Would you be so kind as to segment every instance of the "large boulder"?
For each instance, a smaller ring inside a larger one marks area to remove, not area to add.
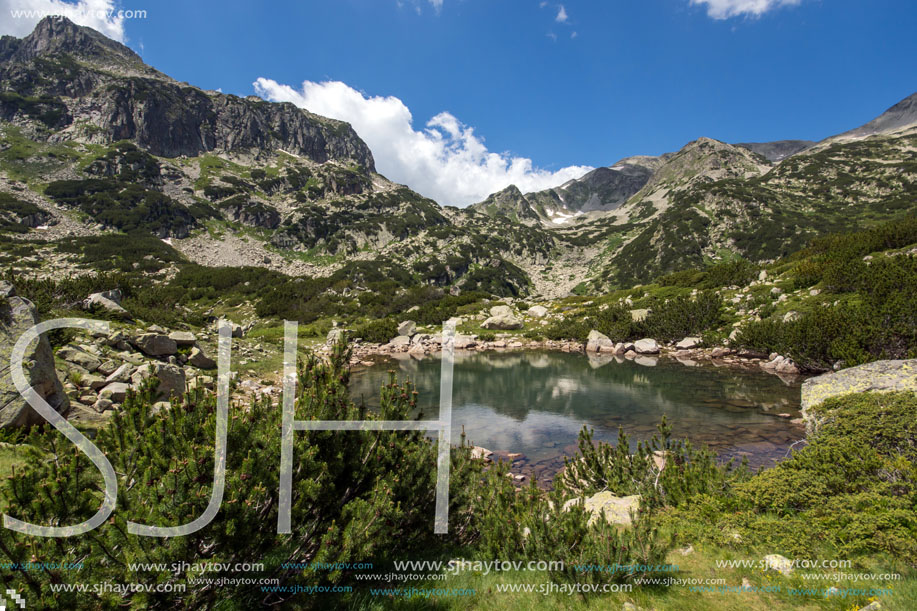
[[[681,350],[688,350],[693,349],[699,347],[702,343],[702,339],[699,337],[690,337],[685,337],[685,338],[676,344],[675,348]]]
[[[411,341],[410,337],[406,335],[399,335],[391,340],[389,343],[390,346],[401,346],[410,345]]]
[[[536,305],[531,307],[527,310],[527,314],[532,317],[537,318],[544,318],[548,313],[548,309],[540,305]]]
[[[614,495],[609,491],[604,491],[587,498],[579,498],[568,500],[563,507],[565,511],[576,505],[582,505],[590,516],[589,521],[590,526],[602,516],[609,524],[614,524],[628,526],[632,524],[631,513],[638,511],[641,498],[639,495],[620,497]]]
[[[512,317],[513,313],[512,309],[506,305],[499,305],[491,307],[489,311],[491,317],[506,317],[504,316]]]
[[[147,333],[136,337],[133,341],[134,346],[146,355],[154,357],[170,356],[177,353],[178,347],[175,341],[166,335],[155,333]]]
[[[605,335],[596,330],[591,330],[587,338],[586,349],[587,352],[614,352],[614,343]]]
[[[130,381],[133,368],[132,364],[126,363],[119,367],[106,378],[106,383],[110,383],[117,382],[126,383]]]
[[[820,423],[811,412],[811,408],[831,397],[853,393],[874,392],[917,391],[917,358],[908,360],[887,360],[877,361],[808,379],[803,383],[801,393],[801,411],[809,433],[816,431]]]
[[[456,335],[454,338],[454,349],[469,349],[474,347],[478,344],[474,337],[466,335]]]
[[[482,328],[493,330],[510,330],[521,329],[523,326],[523,322],[511,314],[504,314],[492,316],[484,321],[481,325]],[[505,306],[497,306],[500,307],[507,307]]]
[[[416,331],[416,322],[409,320],[402,322],[398,325],[397,332],[399,336],[411,336],[415,335]]]
[[[645,338],[634,342],[634,351],[640,354],[657,354],[660,352],[660,348],[658,344],[654,339]]]
[[[13,286],[0,281],[0,356],[4,366],[0,369],[0,428],[28,426],[45,421],[22,397],[13,383],[9,364],[13,346],[23,333],[39,322],[34,305],[26,299],[16,296]],[[52,408],[61,413],[69,411],[70,403],[54,368],[54,358],[47,337],[41,336],[39,341],[32,343],[26,350],[23,361],[23,370],[28,383]]]
[[[172,395],[181,395],[185,390],[185,385],[186,379],[184,370],[176,365],[161,363],[154,363],[152,366],[152,375],[156,377],[159,381],[159,385],[157,389],[158,395],[167,398]]]
[[[159,383],[157,389],[157,396],[167,398],[173,394],[180,395],[185,391],[186,379],[184,370],[180,366],[164,363],[155,362],[142,366],[132,375],[132,384],[134,388],[139,387],[143,380],[150,377],[156,378]]]
[[[115,291],[109,291],[91,294],[82,303],[82,307],[87,311],[104,310],[114,314],[128,315],[128,312],[120,305],[121,299],[121,292],[117,290]]]

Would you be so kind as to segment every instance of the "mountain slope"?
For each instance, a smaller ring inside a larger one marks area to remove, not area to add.
[[[816,144],[815,142],[804,140],[783,140],[778,141],[759,143],[738,143],[737,146],[747,149],[764,157],[772,163],[781,161],[785,158],[805,150]]]
[[[41,115],[47,128],[64,131],[57,137],[102,144],[129,139],[152,154],[166,157],[193,156],[209,152],[247,152],[257,156],[263,152],[282,149],[320,163],[330,160],[351,161],[371,171],[374,167],[371,152],[348,124],[302,111],[291,104],[270,104],[261,100],[209,92],[173,80],[144,65],[131,50],[90,29],[77,26],[65,19],[44,19],[31,34],[21,40],[5,37],[0,56],[0,86],[4,91],[0,118],[11,120],[34,105],[47,110]]]
[[[3,38],[0,47],[0,191],[0,217],[8,227],[53,240],[38,248],[46,262],[40,273],[52,277],[85,271],[69,252],[74,238],[120,234],[151,235],[162,239],[192,262],[210,266],[259,266],[293,275],[328,276],[350,269],[353,287],[366,283],[364,270],[373,267],[402,287],[418,285],[513,294],[530,291],[531,280],[522,267],[545,261],[554,248],[553,237],[521,225],[508,232],[506,222],[447,209],[376,173],[371,151],[348,124],[315,115],[294,106],[206,91],[176,81],[147,66],[127,47],[65,20],[44,20],[25,39]]]
[[[256,267],[308,279],[329,278],[337,295],[384,285],[386,291],[429,289],[456,294],[475,290],[498,295],[535,294],[550,298],[588,289],[600,291],[650,280],[669,271],[739,256],[757,260],[774,258],[819,234],[890,219],[914,209],[916,136],[906,125],[912,114],[913,95],[871,123],[869,139],[825,141],[814,146],[802,141],[732,145],[703,137],[660,157],[633,156],[552,189],[524,194],[513,185],[464,210],[442,206],[376,173],[372,153],[349,125],[282,104],[206,91],[174,80],[148,66],[127,47],[64,20],[44,20],[27,38],[0,38],[0,240],[4,261],[17,263],[22,243],[32,251],[26,262],[39,276],[66,277],[100,269],[150,269],[166,277],[186,265]]]
[[[878,117],[859,127],[839,135],[834,138],[862,138],[878,134],[889,134],[910,127],[917,126],[917,92],[896,104]]]

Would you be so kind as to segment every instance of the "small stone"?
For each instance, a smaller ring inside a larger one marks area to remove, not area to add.
[[[793,571],[793,563],[790,559],[778,554],[771,554],[764,557],[765,566],[768,569],[774,570],[783,575],[790,575]]]
[[[489,460],[489,457],[494,453],[486,448],[476,446],[471,449],[471,459],[482,459]]]
[[[116,403],[121,403],[123,402],[130,387],[128,384],[121,382],[114,382],[105,386],[99,394],[100,398],[106,398]]]
[[[195,346],[191,351],[188,360],[189,364],[199,369],[213,369],[217,367],[216,361],[206,355],[199,347]]]
[[[93,405],[93,409],[99,413],[102,413],[113,408],[113,403],[111,400],[104,398],[98,398]]]

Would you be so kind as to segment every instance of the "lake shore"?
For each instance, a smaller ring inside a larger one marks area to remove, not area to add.
[[[655,366],[659,359],[672,359],[690,368],[703,364],[760,372],[777,376],[787,385],[799,384],[809,376],[798,371],[778,371],[776,367],[770,366],[778,355],[766,355],[735,350],[725,347],[698,347],[690,349],[678,349],[671,345],[658,345],[659,351],[653,354],[642,354],[630,349],[623,352],[605,351],[594,352],[586,350],[586,343],[572,340],[546,340],[540,341],[517,338],[498,339],[494,341],[479,341],[473,336],[456,336],[456,353],[504,352],[533,350],[583,354],[597,365],[616,361],[633,360],[636,364],[650,367]],[[438,336],[418,335],[420,339],[415,342],[400,344],[353,343],[350,365],[354,367],[370,366],[376,363],[378,357],[388,357],[393,359],[438,357],[441,353],[441,341]],[[317,347],[319,353],[330,352],[330,345]]]

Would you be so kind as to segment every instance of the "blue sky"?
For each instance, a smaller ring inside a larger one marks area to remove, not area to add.
[[[445,203],[465,204],[509,180],[536,189],[629,155],[671,152],[701,135],[731,142],[797,138],[817,140],[862,124],[917,90],[917,4],[909,0],[568,0],[562,3],[537,0],[341,0],[259,3],[236,0],[186,2],[127,0],[114,7],[148,10],[147,18],[115,23],[128,45],[140,52],[146,62],[174,77],[201,87],[241,95],[257,92],[268,99],[289,100],[351,121],[373,148],[380,170]],[[0,0],[0,4],[50,5],[57,0]],[[93,5],[112,5],[111,0],[83,0]]]

